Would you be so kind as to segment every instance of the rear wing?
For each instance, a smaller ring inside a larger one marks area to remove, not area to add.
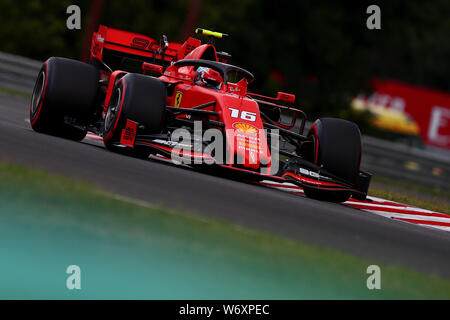
[[[165,39],[160,43],[151,37],[126,31],[119,30],[101,25],[97,32],[93,32],[90,54],[91,62],[96,62],[112,70],[123,70],[131,72],[141,72],[143,62],[147,62],[163,66],[163,68],[167,67],[172,62],[178,59],[178,54],[182,46],[179,42],[169,42]]]

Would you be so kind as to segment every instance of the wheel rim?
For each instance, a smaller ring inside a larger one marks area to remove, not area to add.
[[[105,132],[109,132],[114,124],[118,115],[118,112],[120,108],[122,92],[120,88],[118,88],[114,93],[107,111],[107,113],[105,117]]]
[[[45,72],[41,71],[36,82],[32,97],[31,109],[31,113],[33,118],[35,117],[42,99],[43,91],[44,93],[45,81],[46,77]]]

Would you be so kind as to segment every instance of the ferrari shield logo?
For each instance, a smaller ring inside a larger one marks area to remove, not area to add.
[[[183,92],[178,91],[176,94],[175,98],[175,102],[174,106],[176,107],[180,107],[181,102],[183,94],[181,93]]]

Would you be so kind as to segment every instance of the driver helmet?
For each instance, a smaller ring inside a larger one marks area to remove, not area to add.
[[[199,67],[196,72],[195,75],[194,80],[196,85],[205,86],[210,88],[219,89],[220,89],[223,81],[222,77],[219,72],[207,67]]]

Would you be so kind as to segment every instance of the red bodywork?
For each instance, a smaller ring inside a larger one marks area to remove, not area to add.
[[[216,100],[216,105],[205,109],[218,112],[219,116],[216,120],[225,124],[224,134],[229,148],[233,148],[229,154],[230,158],[225,162],[232,166],[233,159],[238,155],[244,159],[243,168],[259,169],[261,161],[270,170],[270,153],[264,132],[263,121],[260,116],[258,103],[252,98],[247,96],[248,81],[243,79],[237,83],[224,83],[220,89],[216,90],[203,87],[194,84],[194,78],[195,72],[194,67],[189,66],[183,67],[168,66],[163,75],[158,78],[162,81],[168,83],[177,83],[173,95],[167,97],[167,106],[175,106],[177,96],[180,101],[177,107],[190,108]],[[183,44],[169,42],[168,47],[163,51],[158,42],[150,37],[107,27],[101,25],[98,31],[93,34],[91,50],[91,60],[103,61],[103,55],[106,50],[116,51],[159,61],[172,62],[184,59],[206,59],[214,61],[219,61],[215,47],[211,44],[201,44],[200,40],[191,37]],[[108,81],[107,92],[104,105],[106,111],[116,80],[125,75],[127,71],[118,70],[104,74],[104,78]],[[159,66],[146,63],[142,71],[155,71]],[[178,118],[186,118],[188,115],[179,115]]]
[[[192,108],[212,101],[216,101],[216,105],[203,109],[217,112],[219,116],[215,120],[222,122],[225,126],[224,132],[228,147],[232,149],[226,162],[232,167],[235,156],[243,157],[244,161],[243,166],[250,169],[259,169],[261,162],[270,168],[270,154],[266,139],[264,132],[263,121],[260,116],[259,107],[256,101],[251,98],[246,97],[248,81],[243,79],[237,83],[223,83],[220,89],[213,89],[200,86],[194,83],[194,76],[195,72],[193,67],[184,67],[170,66],[160,78],[163,81],[169,83],[177,83],[173,96],[168,96],[167,101],[168,106],[176,106],[180,108]],[[208,47],[200,46],[190,53],[187,58],[200,56]],[[179,115],[180,118],[186,118],[188,115]]]
[[[147,36],[101,26],[93,35],[91,50],[91,62],[104,65],[109,53],[118,53],[127,59],[136,59],[141,61],[141,73],[156,76],[171,89],[167,96],[166,105],[168,110],[179,110],[192,109],[212,102],[216,102],[201,110],[212,112],[209,119],[221,124],[218,128],[222,132],[226,142],[227,158],[220,166],[278,181],[289,181],[299,185],[330,190],[348,190],[359,192],[353,188],[329,178],[314,174],[307,170],[277,173],[271,172],[273,165],[265,129],[275,126],[281,130],[293,130],[299,115],[303,121],[298,137],[302,134],[306,115],[296,108],[278,105],[277,102],[294,103],[295,95],[279,92],[276,99],[248,92],[248,85],[254,78],[244,76],[234,82],[224,80],[219,89],[196,84],[194,80],[196,67],[187,65],[176,65],[179,60],[204,60],[218,62],[227,62],[223,55],[218,54],[213,44],[202,44],[200,40],[190,37],[182,44],[174,42],[159,42]],[[151,147],[168,156],[174,149],[172,145],[159,142],[139,139],[138,123],[130,121],[122,135],[121,144],[128,147],[139,146]],[[102,78],[105,84],[105,100],[103,106],[103,116],[107,110],[116,82],[129,71],[102,67]],[[260,111],[261,104],[291,113],[292,123],[283,124],[263,118]],[[212,155],[192,150],[189,154],[191,159],[214,160]],[[184,112],[179,112],[174,116],[178,119],[195,120],[206,120]],[[241,162],[236,166],[236,158],[240,158]]]
[[[157,41],[147,36],[111,28],[104,26],[100,26],[98,31],[93,34],[91,48],[91,59],[103,60],[103,54],[105,50],[117,51],[143,57],[154,58],[170,62],[180,58],[177,55],[181,48],[181,44],[174,42],[170,42],[164,54],[160,51],[160,47]]]

